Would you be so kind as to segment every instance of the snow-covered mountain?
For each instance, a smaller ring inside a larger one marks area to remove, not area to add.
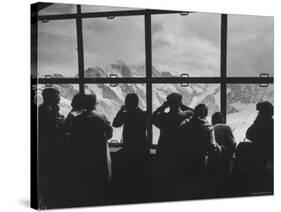
[[[244,137],[246,129],[252,122],[256,115],[255,104],[260,101],[269,101],[273,103],[273,86],[263,88],[258,85],[250,84],[229,84],[227,87],[227,117],[229,125],[233,128],[237,142],[240,142]],[[209,117],[215,112],[220,111],[220,84],[191,84],[187,87],[181,87],[180,84],[155,84],[153,87],[153,111],[166,100],[166,96],[172,92],[179,92],[184,96],[183,103],[191,107],[195,107],[198,103],[203,103],[207,105],[209,110]],[[145,84],[119,84],[115,87],[112,87],[108,84],[86,84],[85,89],[86,93],[95,93],[98,98],[98,110],[107,115],[108,119],[112,121],[117,112],[124,103],[125,96],[129,93],[133,92],[138,94],[140,107],[145,110],[146,108],[146,91]],[[118,77],[143,77],[145,72],[145,65],[129,65],[121,61],[119,61],[106,67],[90,67],[85,70],[85,77],[108,77],[112,73],[117,74]],[[59,90],[61,95],[60,111],[65,117],[71,109],[70,105],[72,98],[78,91],[78,85],[65,84],[53,85]],[[153,67],[153,77],[159,76],[166,77],[173,76],[171,72],[161,70],[161,66]],[[120,141],[122,129],[115,129],[113,139]],[[39,84],[38,103],[42,102],[40,94],[44,86]],[[154,143],[157,143],[159,131],[154,128]],[[58,78],[63,77],[61,74],[55,74],[54,77]]]

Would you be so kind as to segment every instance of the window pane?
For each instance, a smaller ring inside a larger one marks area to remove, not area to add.
[[[125,98],[127,94],[132,93],[136,93],[139,98],[139,106],[142,110],[146,110],[146,88],[145,84],[119,84],[115,87],[112,87],[108,84],[87,84],[85,87],[85,93],[87,94],[96,93],[99,104],[96,110],[106,115],[110,122],[112,123],[114,118],[121,107],[124,103]],[[119,142],[121,141],[123,128],[122,127],[118,128],[114,128],[112,140]]]
[[[250,16],[242,15],[228,15],[228,42],[227,75],[237,77],[247,77],[245,76],[254,77],[258,77],[262,73],[267,73],[271,76],[273,76],[274,64],[274,21],[273,17]]]
[[[103,12],[118,11],[133,10],[137,10],[138,8],[122,7],[109,6],[93,5],[81,5],[82,12],[86,13],[89,12]]]
[[[64,14],[68,14],[77,13],[77,9],[76,5],[72,4],[63,4],[55,3],[57,4],[53,4],[43,9],[38,12],[39,15],[53,15]]]
[[[263,101],[270,101],[273,105],[274,98],[273,85],[271,84],[267,87],[261,87],[257,84],[227,84],[227,122],[231,127],[233,131],[235,138],[238,143],[242,141],[245,137],[246,131],[253,122],[257,116],[256,103]]]
[[[77,48],[76,31],[76,27],[75,20],[55,20],[53,21],[48,21],[46,24],[41,21],[38,22],[38,71],[39,77],[43,77],[46,75],[52,75],[57,78],[64,77],[78,77],[78,63]]]
[[[83,20],[84,55],[85,69],[85,77],[108,77],[112,74],[115,74],[119,77],[145,77],[145,46],[144,23],[144,16],[134,16],[132,17],[115,17],[114,19],[100,18],[91,18]]]
[[[52,87],[56,89],[60,92],[60,104],[59,102],[60,111],[59,111],[61,115],[62,115],[66,118],[72,107],[71,106],[72,99],[75,94],[79,93],[79,86],[75,84],[56,84],[52,86]],[[38,106],[43,103],[42,92],[45,88],[48,88],[44,85],[40,84],[37,87],[37,93],[36,91],[37,100],[37,104]]]
[[[208,114],[208,118],[209,122],[212,114],[220,111],[220,84],[191,84],[187,87],[183,87],[178,84],[153,84],[153,112],[166,100],[167,95],[173,92],[179,93],[183,95],[183,104],[184,104],[192,108],[201,103],[207,104],[209,110]],[[153,126],[153,144],[157,144],[159,136],[159,129]]]
[[[182,16],[179,14],[153,15],[152,18],[152,57],[154,70],[153,71],[153,77],[160,77],[179,76],[183,73],[187,73],[191,77],[212,77],[220,75],[220,25],[221,15],[208,13],[191,13],[186,16]]]

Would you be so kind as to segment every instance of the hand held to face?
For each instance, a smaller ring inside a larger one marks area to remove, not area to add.
[[[125,111],[127,109],[125,105],[122,105],[120,109],[121,111]]]

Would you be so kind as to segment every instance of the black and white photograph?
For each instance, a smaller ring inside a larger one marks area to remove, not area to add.
[[[270,195],[274,194],[274,31],[274,16],[235,14],[194,11],[109,6],[57,3],[39,3],[30,4],[31,73],[30,98],[31,118],[31,207],[40,210],[46,209],[180,201]]]

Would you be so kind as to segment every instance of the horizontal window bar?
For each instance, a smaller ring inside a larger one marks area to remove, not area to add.
[[[33,79],[33,83],[45,84],[47,83],[60,84],[65,84],[94,83],[98,83],[96,84],[103,83],[245,83],[249,84],[266,83],[273,83],[273,77],[264,78],[254,77],[233,77],[225,78],[225,80],[219,77],[191,77],[187,78],[175,77],[167,77],[151,78],[151,79],[142,77],[144,78],[86,78],[82,79],[78,78],[41,78],[37,79],[35,78]]]
[[[249,84],[266,83],[273,83],[273,77],[264,78],[256,77],[229,77],[225,79],[225,82],[228,83],[245,83]]]
[[[68,19],[73,19],[78,17],[79,16],[82,18],[95,18],[99,17],[118,16],[132,16],[150,14],[164,14],[179,13],[182,11],[178,11],[160,10],[153,10],[146,9],[142,10],[135,10],[121,11],[101,12],[94,12],[77,14],[68,14],[50,15],[46,15],[38,16],[38,20],[49,20]]]
[[[78,14],[60,14],[58,15],[46,15],[38,16],[38,20],[44,21],[47,20],[54,20],[69,19],[74,19],[78,17]]]

